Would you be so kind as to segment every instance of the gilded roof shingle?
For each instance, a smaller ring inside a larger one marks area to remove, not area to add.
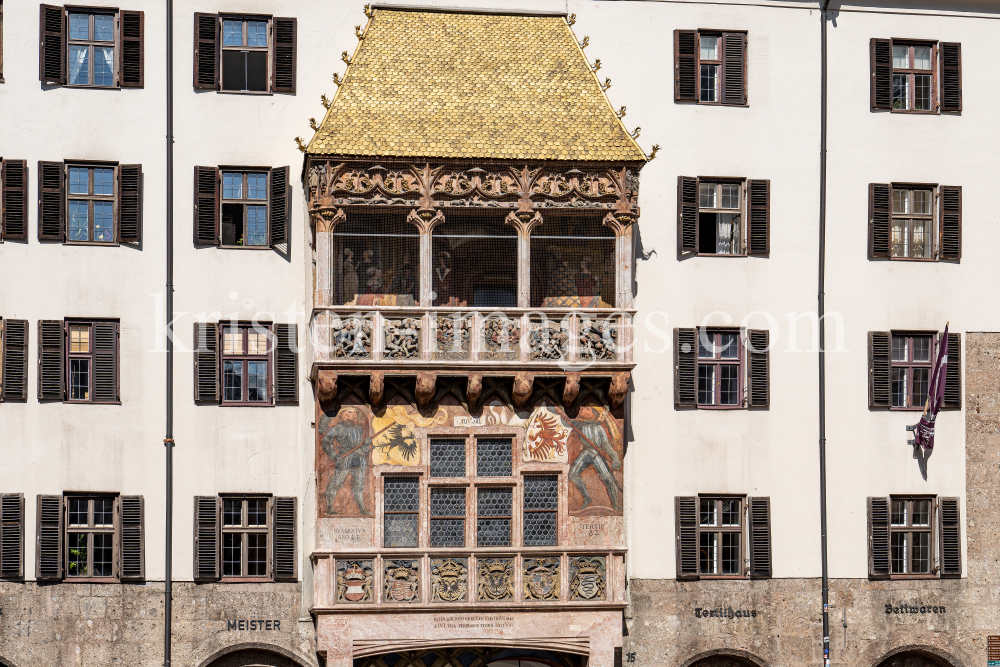
[[[307,150],[309,154],[416,157],[633,161],[646,160],[643,152],[625,130],[610,105],[564,17],[524,16],[376,10],[331,106]]]

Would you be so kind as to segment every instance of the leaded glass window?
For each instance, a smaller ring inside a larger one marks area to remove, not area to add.
[[[431,506],[431,514],[430,541],[432,547],[464,546],[465,542],[464,538],[466,507],[466,488],[432,488],[430,492]]]
[[[558,503],[558,476],[552,475],[541,476],[533,475],[523,477],[523,545],[528,546],[536,546],[553,545],[557,543],[558,525],[557,517]]]
[[[456,439],[430,439],[430,473],[432,477],[465,477],[466,471],[466,442],[464,438]]]
[[[511,542],[512,489],[508,487],[501,488],[487,487],[482,487],[477,490],[477,524],[478,546],[509,546]]]
[[[476,443],[477,459],[477,475],[481,477],[509,477],[512,473],[512,442],[510,438],[491,439],[487,438],[478,438]]]
[[[415,477],[386,477],[384,484],[384,547],[416,547],[418,543],[419,479]]]

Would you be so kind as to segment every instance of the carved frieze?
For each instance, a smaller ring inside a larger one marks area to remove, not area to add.
[[[528,601],[549,601],[560,600],[560,559],[556,557],[544,557],[542,558],[526,558],[523,562],[523,579],[524,599]]]
[[[415,359],[420,357],[420,330],[422,326],[421,320],[417,318],[404,318],[393,320],[386,320],[384,328],[385,336],[385,343],[383,352],[384,358],[399,359]]]
[[[503,317],[494,316],[486,318],[484,322],[484,347],[482,355],[484,359],[493,360],[514,360],[518,358],[519,354],[520,326],[519,320],[508,319]]]
[[[384,561],[384,601],[392,603],[402,603],[419,602],[420,595],[419,590],[419,560],[404,559],[404,560],[393,559]]]
[[[472,321],[470,317],[437,317],[435,325],[435,340],[436,344],[435,355],[437,359],[458,360],[466,360],[470,358],[470,332]]]
[[[332,324],[332,334],[330,355],[332,359],[349,358],[369,358],[371,354],[372,323],[370,319],[360,317],[336,318]]]
[[[606,600],[606,558],[598,556],[590,557],[585,557],[570,558],[570,576],[569,591],[571,600]]]
[[[431,560],[431,602],[462,602],[467,599],[468,583],[468,558],[436,558]]]
[[[497,601],[512,600],[514,596],[514,562],[512,558],[482,558],[477,561],[477,596],[479,601]]]
[[[369,559],[365,560],[337,560],[336,564],[337,570],[336,578],[337,584],[337,601],[343,603],[361,603],[373,601],[373,561]]]
[[[579,327],[579,352],[581,360],[590,361],[615,360],[617,353],[617,326],[613,320],[595,320],[581,317]]]
[[[545,319],[531,322],[529,336],[530,360],[560,360],[566,358],[569,338],[569,329],[567,321],[556,321]]]

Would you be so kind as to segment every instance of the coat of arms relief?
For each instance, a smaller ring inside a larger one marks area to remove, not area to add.
[[[337,560],[337,601],[350,603],[373,602],[373,560]]]
[[[431,560],[431,602],[462,602],[467,599],[468,583],[468,558],[442,558]]]
[[[524,592],[524,599],[528,601],[558,601],[560,597],[560,559],[556,556],[546,558],[524,558],[523,584]]]
[[[514,596],[514,561],[510,558],[483,558],[477,562],[477,597],[479,601],[495,601],[512,600]]]
[[[402,603],[419,602],[420,597],[419,582],[419,560],[385,560],[384,571],[384,601],[392,603]]]
[[[572,600],[606,600],[606,559],[602,557],[580,557],[571,559],[570,564],[570,580],[569,587]]]

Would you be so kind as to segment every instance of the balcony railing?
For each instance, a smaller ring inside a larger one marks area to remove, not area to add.
[[[633,321],[634,310],[537,308],[531,309],[474,310],[466,308],[383,307],[365,310],[343,306],[315,308],[311,325],[314,348],[314,363],[333,367],[458,367],[483,365],[517,368],[540,368],[556,366],[564,370],[606,369],[619,370],[632,368]]]

